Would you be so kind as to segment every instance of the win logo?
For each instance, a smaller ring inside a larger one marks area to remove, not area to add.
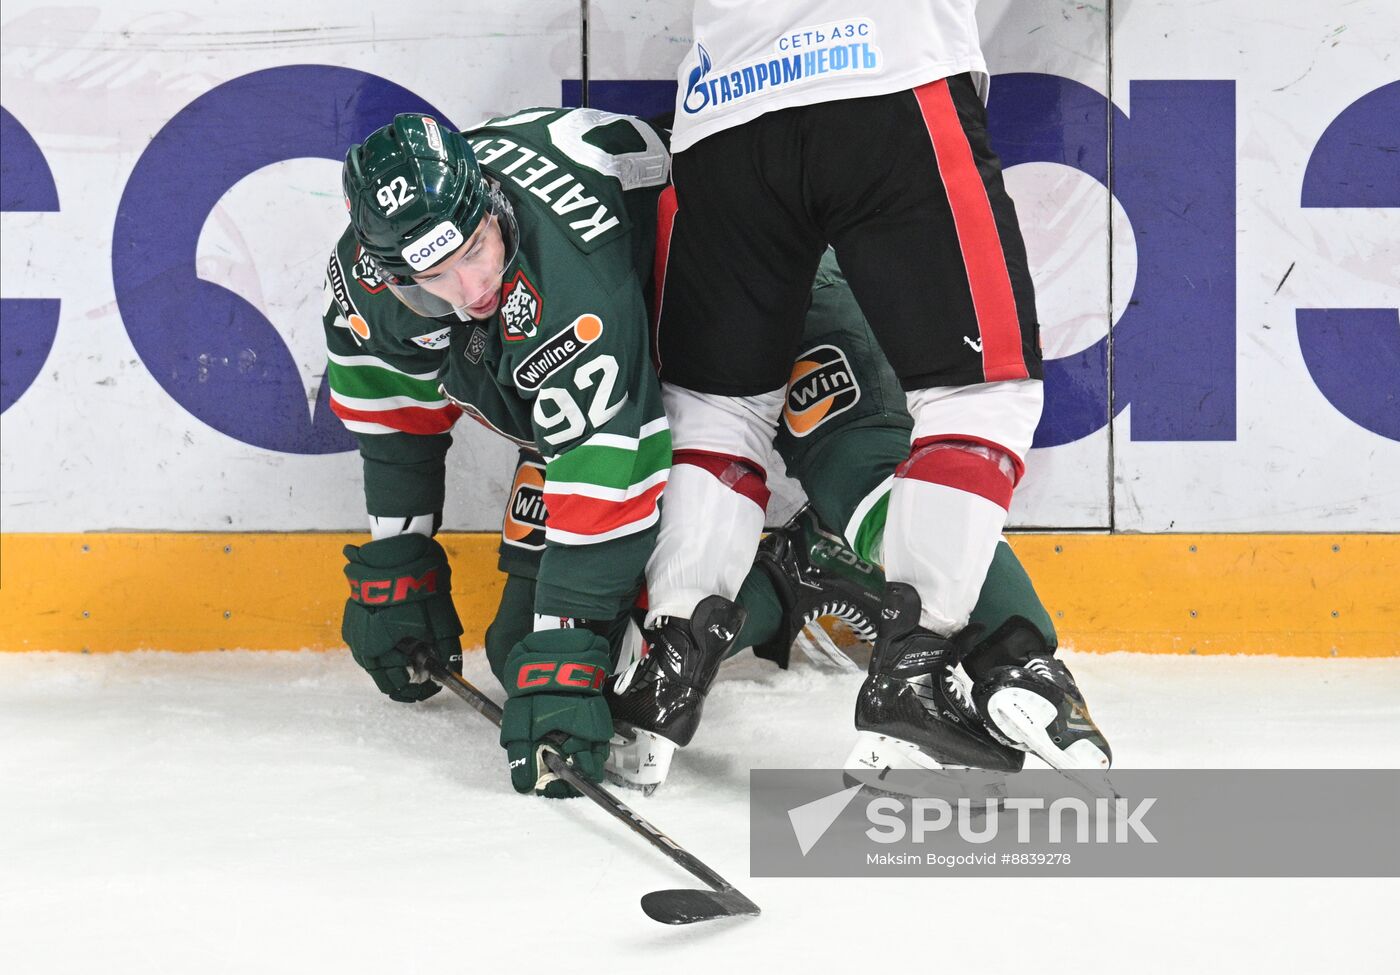
[[[503,521],[502,538],[504,543],[532,551],[544,550],[545,544],[546,512],[543,494],[545,479],[545,468],[543,464],[525,460],[518,467]]]
[[[796,363],[787,388],[783,420],[792,435],[799,438],[806,437],[828,420],[854,407],[861,397],[861,390],[848,360],[840,349],[831,345],[820,345],[802,354]]]

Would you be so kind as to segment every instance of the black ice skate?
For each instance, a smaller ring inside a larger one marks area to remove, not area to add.
[[[1108,770],[1112,763],[1110,747],[1090,716],[1083,697],[1066,665],[1054,657],[1035,656],[1022,665],[1006,665],[995,667],[981,678],[973,688],[972,696],[979,714],[998,739],[1008,745],[1032,752],[1053,767],[1062,770]]]
[[[736,640],[745,618],[745,612],[725,598],[714,594],[699,602],[691,618],[668,617],[644,633],[644,649],[640,657],[604,689],[616,730],[605,770],[610,780],[651,793],[666,777],[675,749],[689,744],[699,724],[705,696],[715,678],[719,666]]]
[[[882,614],[869,674],[858,693],[855,711],[858,740],[846,762],[846,770],[882,773],[886,770],[960,768],[968,767],[998,771],[1019,771],[1025,754],[992,737],[974,708],[966,679],[958,665],[965,650],[955,639],[947,639],[919,626],[920,600],[912,585],[890,582],[885,587]]]
[[[788,668],[792,646],[801,636],[803,649],[818,662],[826,662],[841,670],[859,669],[816,622],[822,617],[833,616],[844,621],[861,641],[874,642],[884,576],[879,568],[861,560],[839,539],[823,530],[812,507],[806,505],[782,528],[769,533],[760,544],[756,564],[770,580],[782,606],[784,625],[772,639],[752,649],[757,657],[774,661],[782,669]]]

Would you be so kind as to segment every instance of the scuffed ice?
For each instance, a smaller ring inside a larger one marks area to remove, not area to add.
[[[524,799],[511,792],[493,728],[446,693],[413,708],[383,700],[344,653],[0,655],[0,937],[7,972],[357,973],[537,970],[559,960],[571,972],[756,970],[859,971],[871,960],[909,970],[1042,972],[1070,965],[1084,971],[1379,971],[1398,886],[1393,880],[1077,880],[1070,889],[1052,879],[752,880],[747,877],[747,773],[749,766],[792,767],[839,763],[850,745],[852,700],[860,675],[832,675],[801,666],[783,674],[745,656],[725,667],[698,735],[656,797],[627,799],[762,904],[763,918],[693,930],[661,929],[637,908],[643,892],[692,882],[589,804]],[[1400,662],[1118,655],[1069,657],[1121,764],[1136,767],[1359,767],[1400,765]],[[481,654],[472,654],[467,674],[497,694]]]

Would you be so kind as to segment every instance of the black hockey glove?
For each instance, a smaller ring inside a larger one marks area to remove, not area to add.
[[[394,700],[408,703],[424,700],[441,690],[433,681],[412,682],[407,657],[400,649],[404,640],[421,640],[451,669],[460,673],[462,628],[451,598],[450,570],[444,550],[436,540],[414,532],[369,542],[362,546],[347,545],[343,551],[348,561],[344,571],[351,589],[343,614],[342,635],[356,662],[368,672],[380,690]]]

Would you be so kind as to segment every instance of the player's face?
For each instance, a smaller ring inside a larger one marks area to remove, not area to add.
[[[426,290],[474,319],[484,319],[493,315],[500,301],[500,288],[506,262],[506,245],[499,219],[495,214],[488,214],[466,242],[441,262],[424,272],[414,275],[414,281]]]

